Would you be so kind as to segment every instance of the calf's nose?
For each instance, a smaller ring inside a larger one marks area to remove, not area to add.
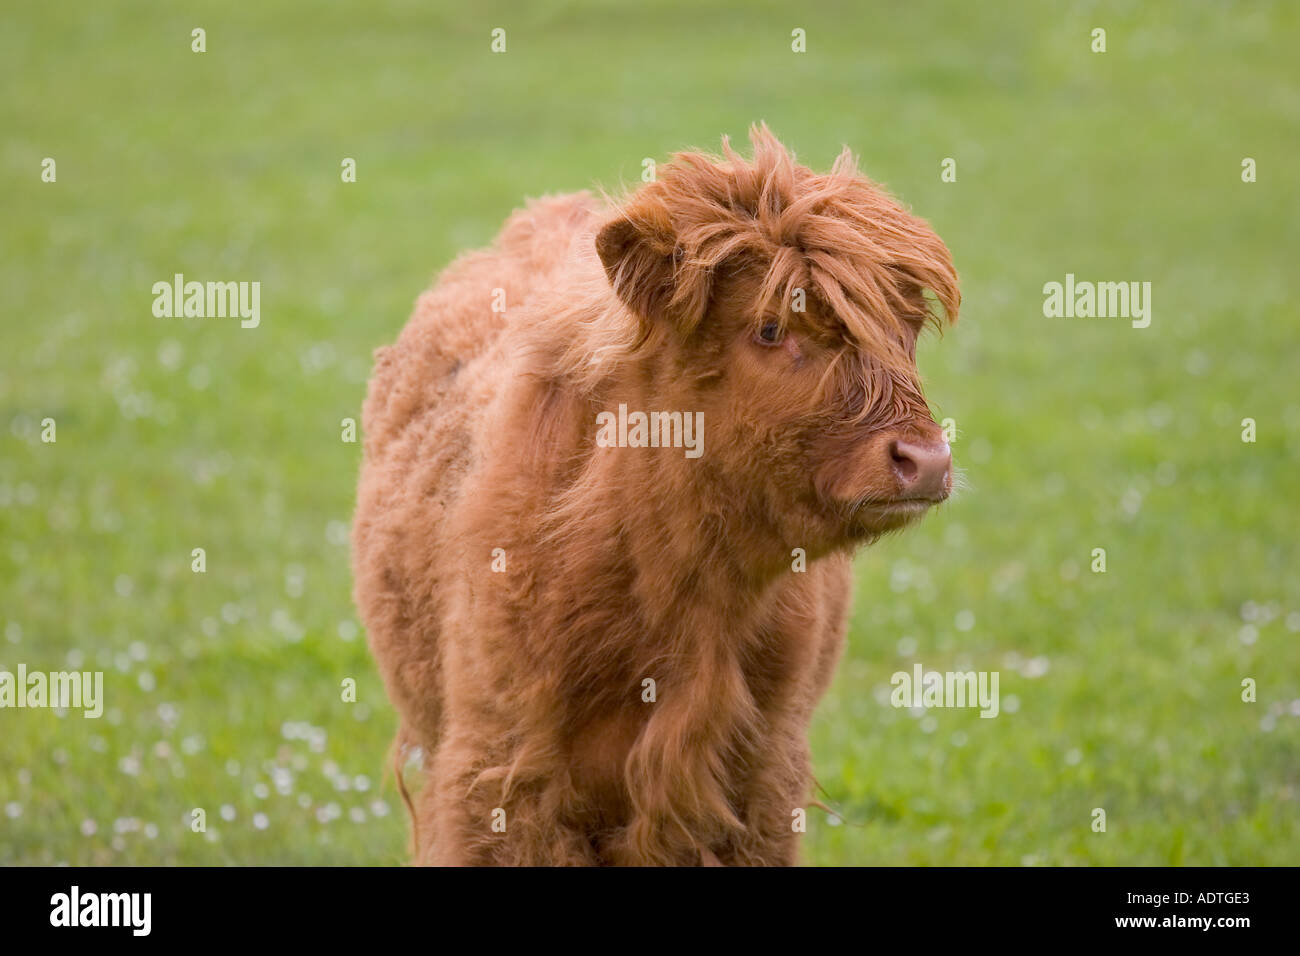
[[[889,444],[893,470],[900,483],[902,498],[941,501],[949,495],[950,487],[951,452],[947,441],[928,442],[894,438]]]

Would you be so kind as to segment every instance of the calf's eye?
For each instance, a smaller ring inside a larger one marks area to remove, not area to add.
[[[755,339],[759,344],[771,346],[778,345],[781,343],[784,337],[783,333],[778,322],[774,320],[769,320],[763,324],[756,334]]]

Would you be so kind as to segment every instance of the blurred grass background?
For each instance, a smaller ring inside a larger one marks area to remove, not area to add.
[[[405,859],[405,815],[383,770],[394,721],[351,607],[347,539],[360,446],[340,441],[340,420],[358,416],[372,349],[393,339],[430,276],[462,249],[485,244],[524,197],[638,180],[642,159],[717,142],[763,119],[814,168],[825,168],[844,144],[947,239],[963,278],[965,304],[958,328],[921,349],[935,415],[958,420],[955,454],[971,488],[914,531],[863,553],[849,650],[812,730],[818,780],[841,819],[813,810],[804,855],[809,864],[1297,864],[1300,698],[1297,466],[1300,448],[1296,145],[1300,143],[1299,8],[1289,3],[1022,3],[1009,4],[548,3],[479,3],[461,12],[420,2],[29,5],[6,12],[0,50],[0,669],[104,669],[108,709],[100,721],[42,711],[0,711],[0,863],[394,863]],[[889,675],[913,665],[1001,671],[1002,716],[985,721],[973,710],[914,714],[888,706]],[[154,318],[151,285],[174,275],[262,282],[262,326],[243,331],[236,320]],[[1042,286],[1070,272],[1080,279],[1152,282],[1153,323],[1142,331],[1122,319],[1044,319]],[[358,182],[340,183],[342,158],[356,158]],[[494,27],[507,29],[507,53],[489,53]],[[57,160],[57,184],[40,182],[42,158]],[[57,420],[57,444],[39,441],[43,418]],[[1258,183],[1241,182],[1242,158],[1258,161]],[[1242,678],[1258,680],[1258,702],[1241,702]],[[207,833],[190,832],[193,807],[207,810]],[[207,53],[190,52],[192,28],[206,29]],[[1240,441],[1244,417],[1258,420],[1258,442]],[[194,547],[207,549],[207,573],[190,572]],[[1094,27],[1107,30],[1107,53],[1090,52]],[[939,181],[943,158],[957,160],[957,182]],[[794,28],[807,30],[807,53],[790,52]],[[340,701],[346,677],[358,681],[358,703]],[[1090,571],[1096,547],[1107,549],[1107,573]],[[1108,812],[1106,833],[1090,829],[1096,807]]]

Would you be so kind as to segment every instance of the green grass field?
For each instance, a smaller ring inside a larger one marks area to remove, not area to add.
[[[372,349],[393,339],[421,288],[460,250],[484,244],[525,196],[637,182],[643,159],[734,138],[762,119],[812,167],[826,168],[844,144],[948,241],[963,279],[964,311],[956,329],[922,344],[921,362],[937,417],[957,420],[955,454],[970,487],[914,531],[862,553],[849,649],[812,729],[821,799],[841,816],[810,810],[807,864],[1300,864],[1300,480],[1300,277],[1297,273],[1300,8],[1288,3],[1025,3],[1014,4],[551,3],[545,12],[489,2],[438,15],[419,2],[30,5],[7,13],[0,48],[0,670],[104,670],[106,709],[99,721],[46,710],[0,710],[0,864],[394,864],[405,860],[405,814],[384,766],[395,722],[352,608],[347,536],[361,446],[340,441],[340,420],[358,416]],[[999,671],[1003,713],[897,710],[888,704],[891,673],[924,667]],[[262,282],[261,321],[155,318],[151,285],[174,275]],[[1152,282],[1152,324],[1139,330],[1122,318],[1044,318],[1042,285],[1065,278]],[[507,29],[507,52],[489,52],[494,27]],[[343,158],[356,159],[357,182],[340,182]],[[206,549],[206,573],[191,572],[192,549]],[[1242,702],[1242,679],[1257,680],[1257,702]],[[206,29],[206,53],[191,52],[193,28]],[[807,53],[791,52],[793,29],[806,30]],[[357,680],[357,703],[340,700],[345,678]],[[943,159],[956,159],[956,182],[940,181]],[[191,831],[192,809],[206,810],[206,833]],[[1095,27],[1106,29],[1107,52],[1091,52]],[[1242,419],[1257,421],[1257,441],[1242,442]],[[1257,182],[1242,182],[1244,158],[1257,161]],[[1105,548],[1107,572],[1093,573],[1093,549]],[[56,420],[57,442],[40,440],[45,418]],[[56,160],[56,182],[41,181],[44,158]]]

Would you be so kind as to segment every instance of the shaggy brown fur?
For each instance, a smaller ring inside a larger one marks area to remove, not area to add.
[[[787,864],[797,859],[792,812],[810,802],[806,727],[841,650],[849,598],[851,551],[915,519],[952,488],[946,446],[927,409],[914,364],[915,339],[936,302],[954,320],[960,296],[949,252],[928,226],[855,171],[847,150],[828,175],[813,174],[762,127],[753,130],[754,159],[682,153],[619,205],[581,194],[538,200],[510,218],[493,248],[461,257],[423,297],[396,344],[380,350],[364,410],[365,452],[354,531],[355,594],[407,744],[422,748],[426,778],[415,804],[417,858],[431,864]],[[632,411],[703,412],[703,455],[688,458],[681,447],[602,447],[597,415],[624,404]]]

